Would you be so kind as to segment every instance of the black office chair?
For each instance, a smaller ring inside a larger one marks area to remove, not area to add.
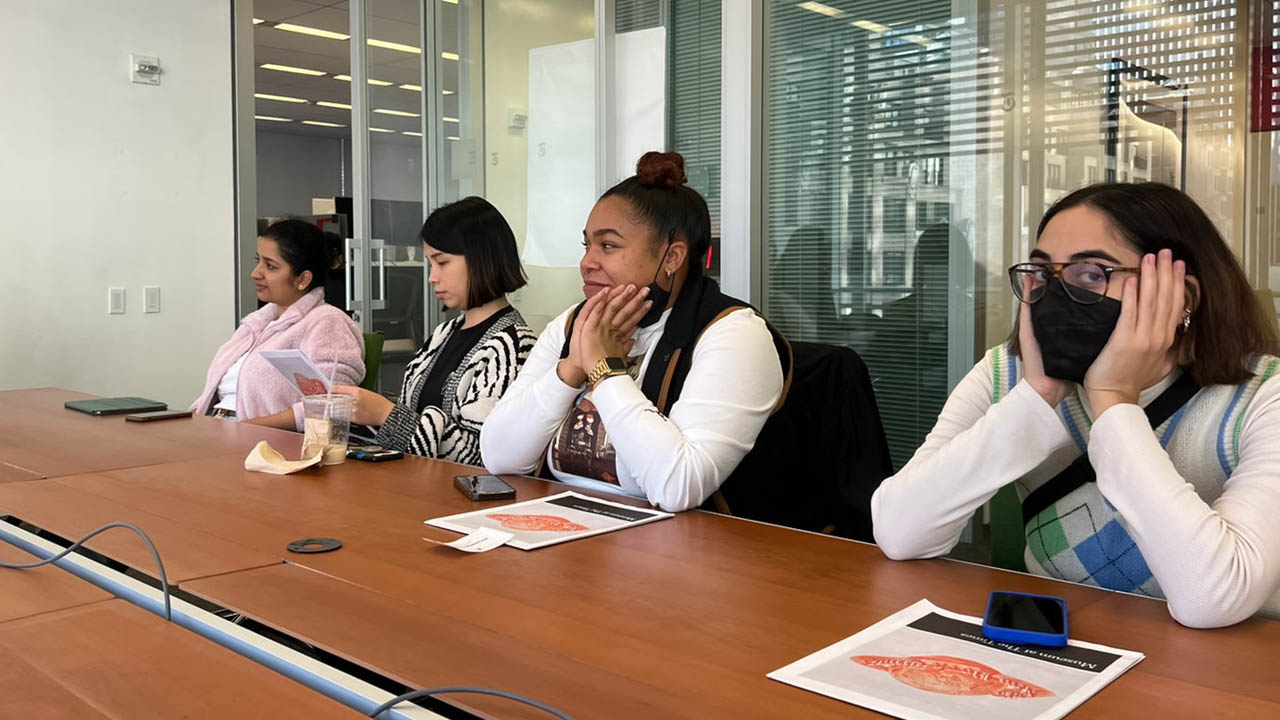
[[[416,352],[425,340],[423,299],[422,295],[424,283],[422,269],[417,267],[409,268],[388,268],[387,277],[387,286],[386,309],[374,313],[374,330],[383,332],[391,346],[396,347],[391,341],[398,339],[407,339],[411,341],[412,351]]]
[[[813,343],[793,342],[794,376],[784,405],[767,421],[751,451],[703,508],[756,520],[872,542],[870,498],[882,480],[893,472],[888,447],[866,366],[855,352],[847,348]]]

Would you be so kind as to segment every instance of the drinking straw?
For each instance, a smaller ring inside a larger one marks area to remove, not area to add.
[[[336,375],[337,357],[335,353],[332,363],[331,372],[327,389],[328,391],[327,395],[330,396],[333,394],[333,385]],[[326,396],[326,404],[324,410],[324,421],[329,424],[330,421],[330,414],[331,400]]]

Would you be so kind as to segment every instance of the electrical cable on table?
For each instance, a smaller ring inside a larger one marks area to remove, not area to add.
[[[46,559],[28,563],[13,563],[0,561],[0,568],[17,569],[32,569],[51,564],[61,559],[74,551],[90,539],[107,530],[115,528],[125,528],[133,531],[141,537],[151,553],[159,570],[161,589],[163,593],[164,605],[164,616],[166,620],[172,621],[170,591],[166,572],[158,552],[148,535],[139,528],[129,523],[114,522],[102,526],[90,532],[60,552]]]

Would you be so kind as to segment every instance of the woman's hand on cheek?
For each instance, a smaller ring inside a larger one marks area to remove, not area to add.
[[[635,292],[629,294],[629,299],[612,316],[609,323],[613,329],[616,338],[631,338],[639,326],[639,323],[652,307],[653,302],[647,299],[649,292],[649,287],[644,287]]]
[[[1127,278],[1124,285],[1120,317],[1110,339],[1085,376],[1084,383],[1094,417],[1098,417],[1113,405],[1125,403],[1137,404],[1142,390],[1159,382],[1174,369],[1176,332],[1184,310],[1185,294],[1185,263],[1172,260],[1170,251],[1162,249],[1158,255],[1146,255],[1141,262],[1140,278]]]
[[[638,290],[633,284],[622,287],[611,289],[606,300],[596,303],[583,324],[579,358],[583,374],[588,374],[604,357],[625,357],[634,344],[634,338],[620,333],[614,323],[622,310],[636,297]]]

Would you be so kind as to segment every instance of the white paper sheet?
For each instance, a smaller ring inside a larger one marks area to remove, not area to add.
[[[1057,720],[1088,699],[1145,657],[1141,653],[1073,640],[1064,648],[1046,648],[994,642],[982,636],[982,619],[944,611],[923,599],[915,604],[835,644],[769,674],[769,678],[906,720]]]
[[[266,360],[303,395],[316,395],[325,394],[330,391],[328,377],[319,371],[308,356],[301,349],[285,349],[281,350],[262,350],[258,353]]]
[[[530,550],[626,528],[672,517],[671,513],[641,508],[591,497],[570,491],[542,498],[444,517],[427,520],[425,524],[457,532],[471,533],[480,528],[489,528],[513,534],[506,544],[521,549]]]

